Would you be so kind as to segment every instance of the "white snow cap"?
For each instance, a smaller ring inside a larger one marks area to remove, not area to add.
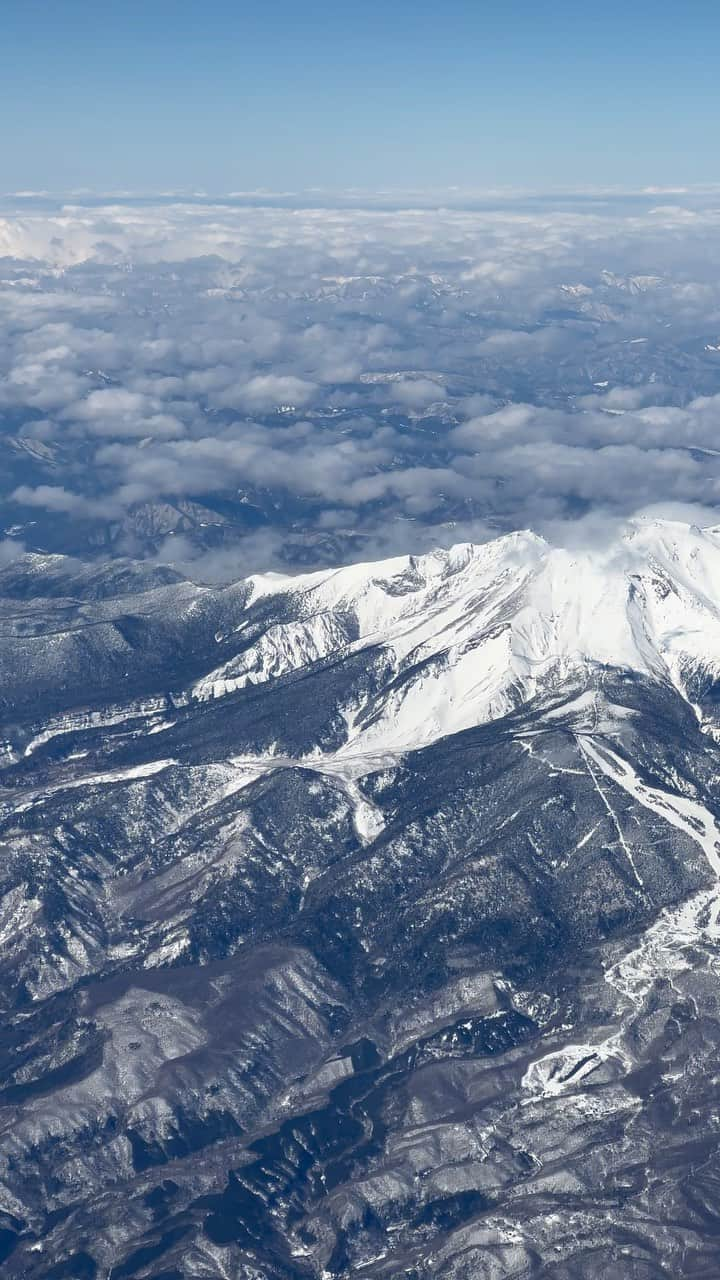
[[[348,750],[405,750],[503,715],[549,682],[559,681],[584,667],[601,665],[641,672],[683,688],[684,677],[697,667],[720,672],[720,529],[638,518],[602,548],[575,550],[554,547],[529,530],[483,544],[461,544],[418,557],[406,556],[298,576],[258,575],[251,578],[251,602],[275,595],[284,597],[278,620],[250,647],[195,686],[195,697],[214,698],[248,683],[260,683],[336,653],[380,646],[391,660],[396,679],[371,701],[348,710]]]

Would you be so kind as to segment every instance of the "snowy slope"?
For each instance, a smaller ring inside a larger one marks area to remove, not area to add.
[[[239,653],[193,685],[195,699],[214,699],[247,685],[264,683],[322,660],[379,647],[390,663],[390,675],[380,691],[344,709],[348,721],[347,751],[407,750],[498,717],[571,676],[609,667],[641,673],[679,688],[684,693],[699,671],[711,676],[720,670],[720,531],[668,522],[635,521],[610,547],[579,551],[554,548],[533,533],[517,533],[484,545],[462,544],[445,551],[293,577],[270,575],[251,577],[247,610],[269,606],[276,620]]]

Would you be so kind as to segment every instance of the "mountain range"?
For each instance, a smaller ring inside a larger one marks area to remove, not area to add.
[[[196,584],[171,566],[128,560],[87,564],[59,555],[24,554],[0,570],[0,843],[0,1253],[5,1275],[30,1280],[334,1280],[463,1280],[717,1277],[720,1260],[720,1123],[717,1106],[720,1029],[720,531],[640,518],[600,544],[558,549],[529,531],[431,553],[297,575],[257,574],[221,589]]]

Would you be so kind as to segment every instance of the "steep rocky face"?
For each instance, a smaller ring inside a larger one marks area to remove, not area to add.
[[[712,1276],[718,1265],[716,1072],[720,949],[720,847],[716,695],[720,645],[720,535],[676,525],[639,524],[604,552],[562,553],[531,535],[296,578],[257,577],[218,592],[130,564],[101,572],[32,556],[0,574],[5,745],[0,783],[0,999],[0,1252],[8,1276],[43,1277],[470,1277]]]

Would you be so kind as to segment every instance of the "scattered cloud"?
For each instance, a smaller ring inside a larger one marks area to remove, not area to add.
[[[180,513],[177,537],[143,542],[137,521],[117,545],[194,563],[210,574],[280,563],[291,545],[299,561],[378,554],[521,526],[580,536],[642,508],[702,510],[704,520],[720,506],[720,209],[715,198],[676,191],[671,205],[646,197],[454,207],[301,207],[176,200],[57,206],[29,198],[0,218],[0,435],[8,465],[0,499],[23,512],[129,527],[139,504],[209,502],[210,515]]]

